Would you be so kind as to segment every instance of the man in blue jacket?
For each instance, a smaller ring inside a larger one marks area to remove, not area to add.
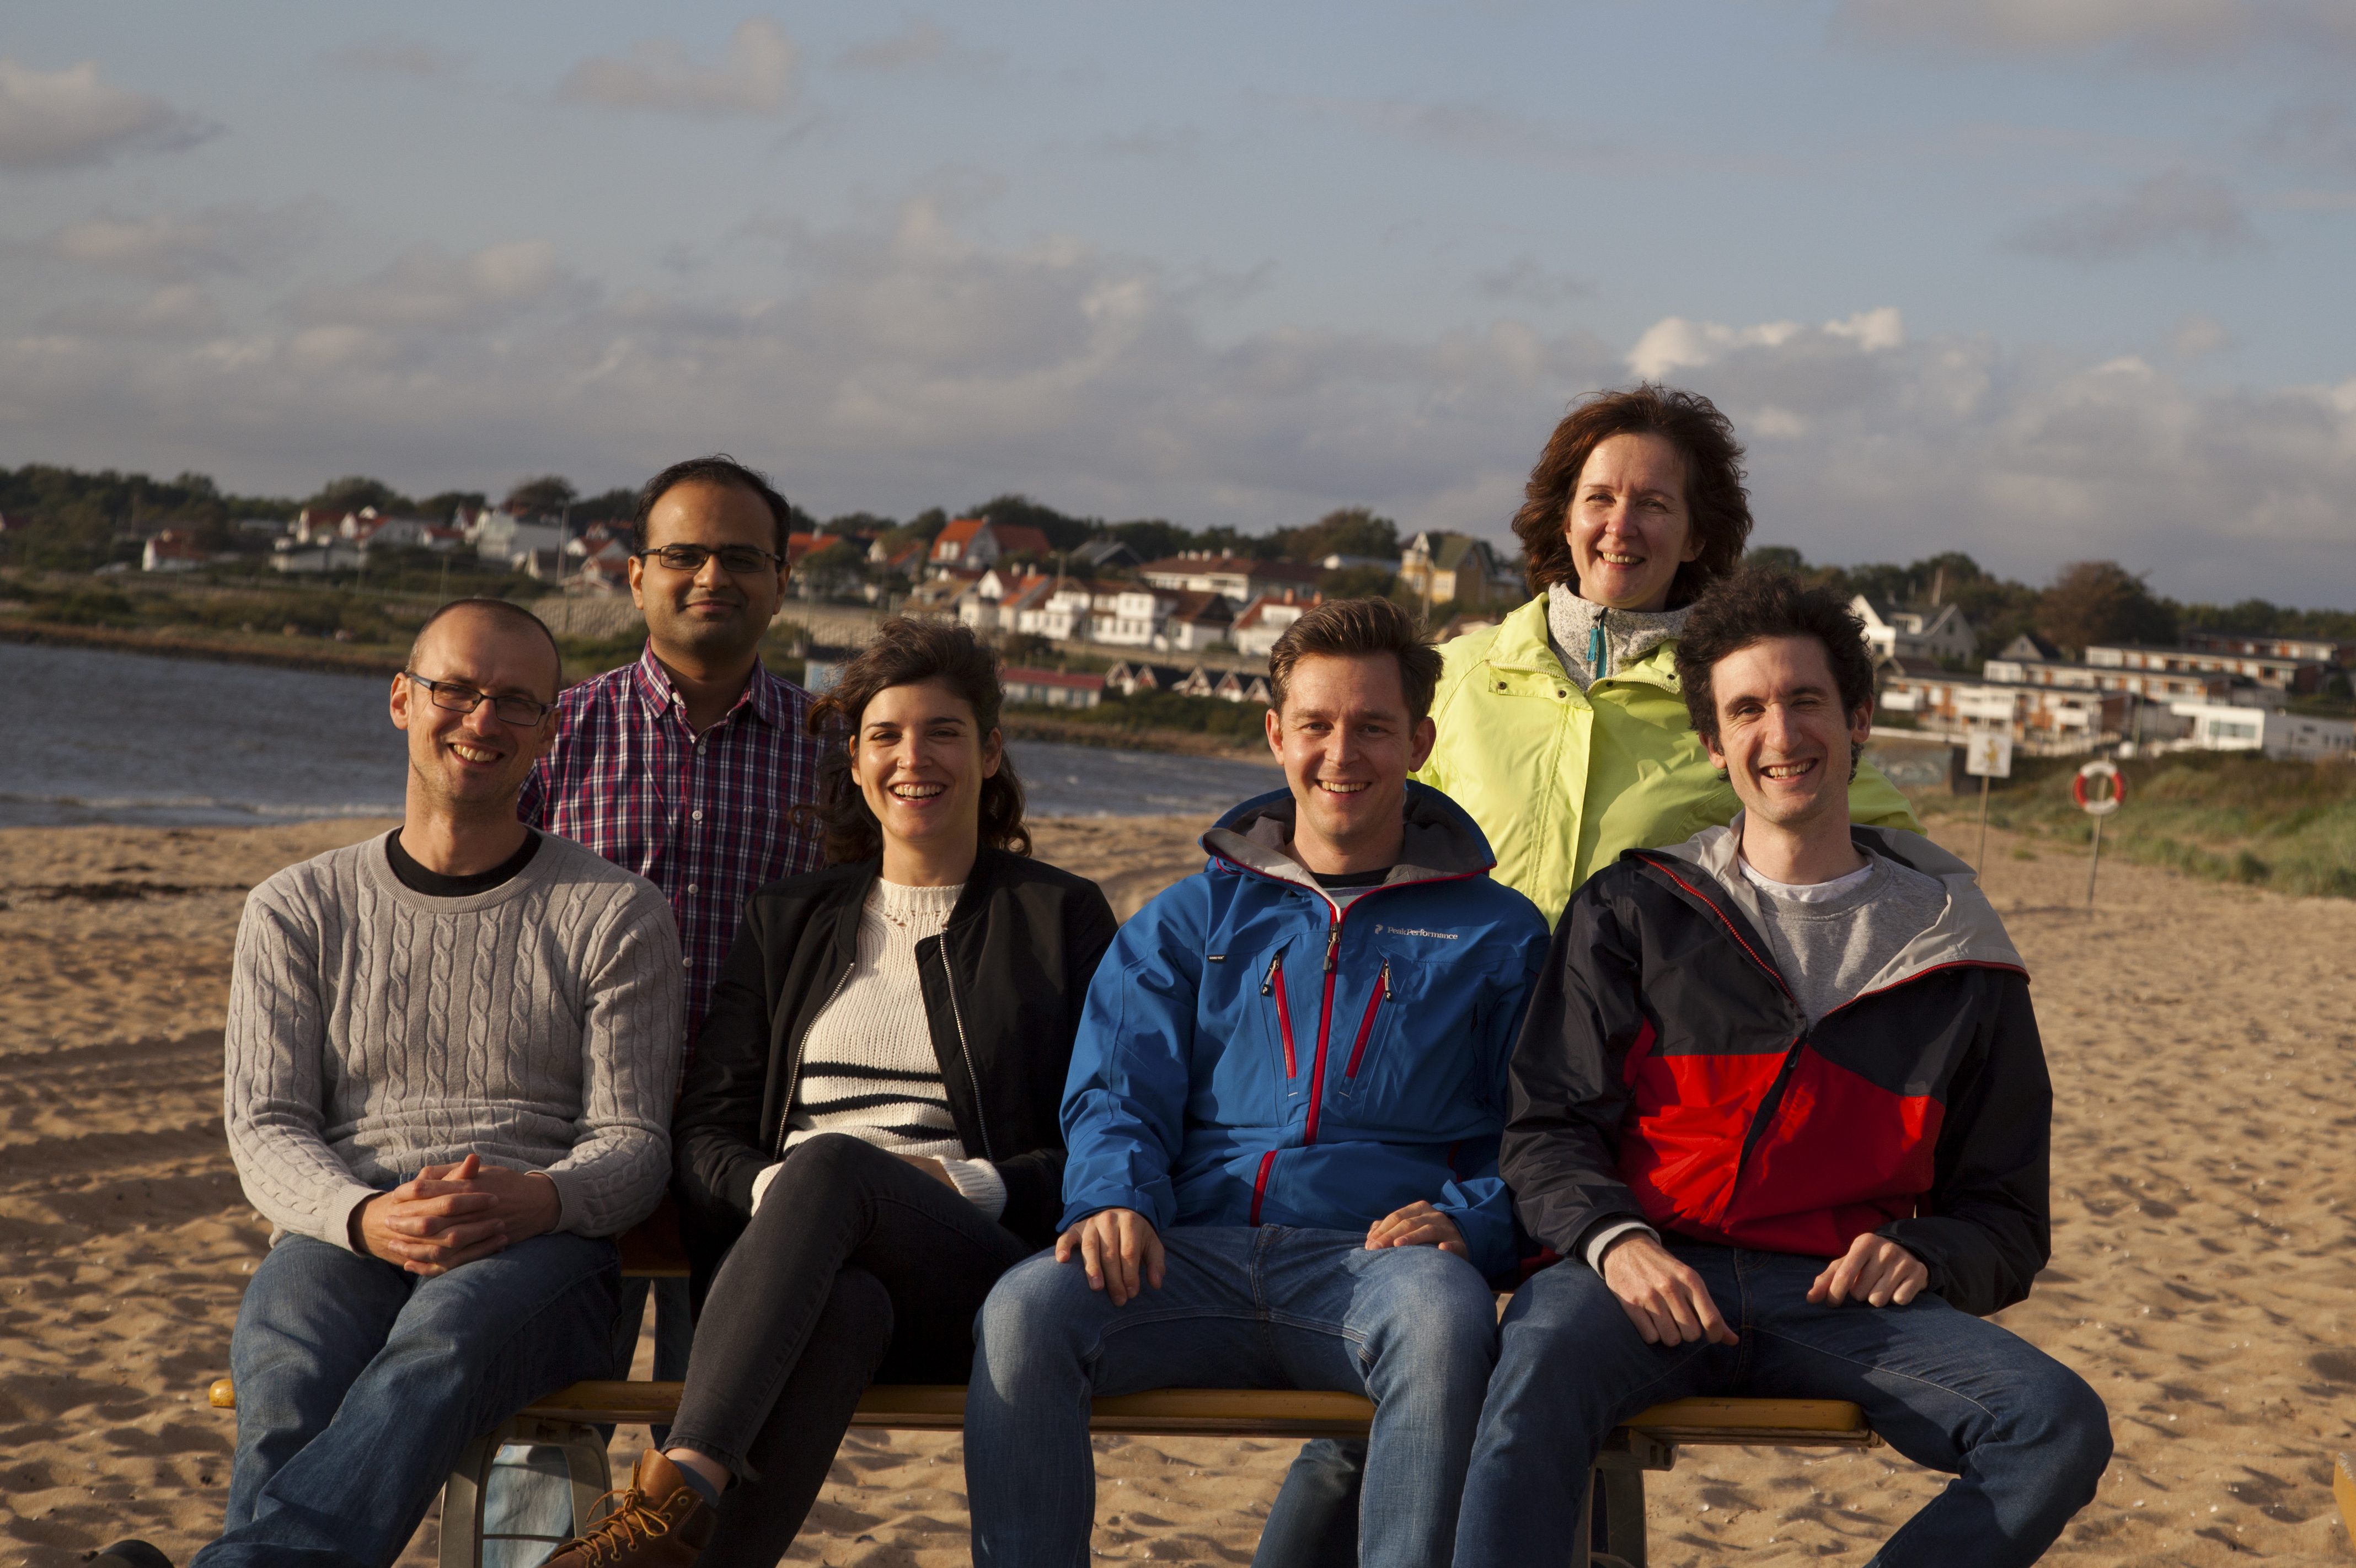
[[[1061,1113],[1069,1155],[1059,1243],[1004,1275],[980,1316],[965,1444],[977,1564],[1084,1562],[1095,1513],[1089,1399],[1164,1386],[1290,1387],[1365,1392],[1376,1403],[1361,1510],[1365,1563],[1444,1564],[1496,1339],[1489,1276],[1515,1263],[1515,1221],[1496,1166],[1511,1046],[1547,939],[1545,920],[1524,896],[1487,879],[1492,853],[1473,821],[1442,794],[1408,780],[1434,741],[1429,706],[1440,663],[1405,611],[1383,600],[1330,603],[1302,615],[1273,648],[1268,736],[1290,786],[1238,805],[1205,837],[1208,868],[1166,891],[1125,925],[1091,985]]]

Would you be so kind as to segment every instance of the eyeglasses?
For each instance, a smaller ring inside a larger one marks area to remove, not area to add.
[[[402,674],[429,692],[434,706],[461,714],[471,713],[486,700],[490,701],[497,719],[514,727],[529,727],[540,723],[555,707],[519,694],[506,694],[494,697],[455,682],[431,680],[406,670]]]
[[[714,550],[699,545],[675,544],[635,552],[637,559],[657,558],[666,569],[691,574],[700,572],[708,560],[716,554],[723,570],[734,576],[752,576],[769,570],[768,562],[783,563],[785,558],[754,547],[734,544]]]

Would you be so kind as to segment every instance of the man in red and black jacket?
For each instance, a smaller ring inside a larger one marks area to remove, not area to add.
[[[1520,1565],[1569,1560],[1595,1454],[1616,1424],[1655,1402],[1708,1393],[1850,1400],[1901,1454],[1958,1477],[1890,1540],[1875,1563],[2032,1563],[2094,1493],[2111,1451],[2104,1406],[2078,1375],[1985,1317],[2025,1297],[2049,1253],[2050,1086],[2023,965],[1967,867],[1917,835],[1850,825],[1847,784],[1870,725],[1873,684],[1858,622],[1834,593],[1755,571],[1719,584],[1693,610],[1676,659],[1691,717],[1745,808],[1733,823],[1667,849],[1633,850],[1583,886],[1560,923],[1516,1050],[1502,1166],[1526,1228],[1563,1260],[1530,1277],[1508,1308],[1459,1523],[1458,1563]]]

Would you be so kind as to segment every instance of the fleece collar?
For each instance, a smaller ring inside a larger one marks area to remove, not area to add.
[[[1378,889],[1325,890],[1284,850],[1291,841],[1298,805],[1288,788],[1274,791],[1237,805],[1204,836],[1201,843],[1207,855],[1239,870],[1298,887],[1333,905],[1337,912],[1358,896]],[[1485,874],[1495,863],[1487,841],[1469,815],[1442,793],[1410,779],[1406,785],[1405,828],[1400,859],[1378,888]]]
[[[1941,914],[1895,955],[1882,971],[1860,988],[1859,995],[1893,987],[1936,968],[1960,965],[2002,967],[2026,972],[2026,966],[1969,866],[1920,834],[1852,824],[1851,838],[1861,851],[1876,854],[1941,881],[1948,897]],[[1742,816],[1739,814],[1730,825],[1708,828],[1683,843],[1643,853],[1678,860],[1707,875],[1715,885],[1709,891],[1730,901],[1760,933],[1773,920],[1763,895],[1741,874],[1739,863]]]
[[[1553,583],[1547,589],[1546,620],[1552,648],[1573,681],[1583,690],[1595,679],[1622,671],[1669,641],[1682,635],[1691,606],[1650,613],[1611,609],[1582,598],[1569,584]]]

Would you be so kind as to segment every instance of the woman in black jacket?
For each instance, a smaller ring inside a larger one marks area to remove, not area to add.
[[[699,1317],[688,1379],[666,1450],[642,1456],[617,1512],[550,1559],[556,1565],[776,1563],[793,1541],[869,1382],[965,1382],[971,1368],[971,1319],[1000,1273],[1054,1238],[1065,1161],[1057,1110],[1086,989],[1117,923],[1095,883],[1031,859],[1021,791],[996,730],[1001,693],[992,657],[963,627],[893,620],[811,711],[811,726],[848,725],[845,743],[828,747],[819,791],[830,868],[772,884],[755,895],[720,982],[673,1119],[675,1178]]]

